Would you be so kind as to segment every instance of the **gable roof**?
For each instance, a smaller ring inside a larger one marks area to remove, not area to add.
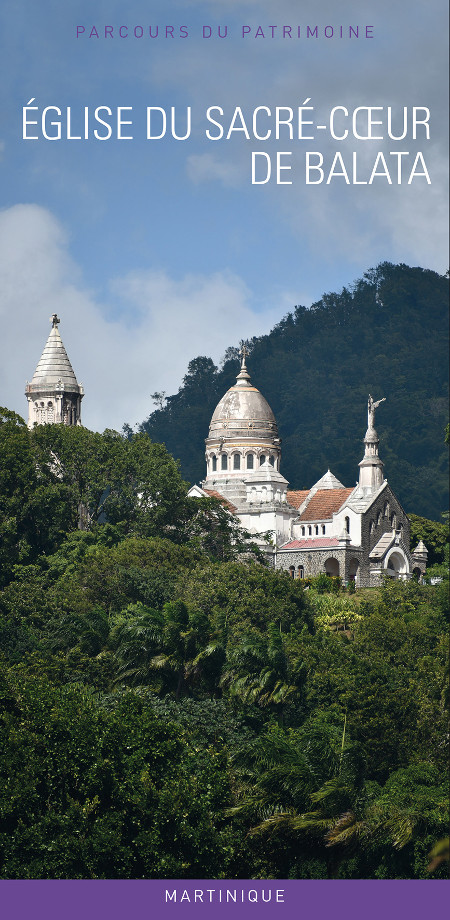
[[[313,494],[299,518],[300,521],[318,521],[331,519],[333,514],[337,512],[343,505],[355,489],[352,487],[346,488],[320,489]]]
[[[309,494],[309,490],[292,490],[294,491],[287,490],[287,500],[290,505],[297,509],[301,506]]]

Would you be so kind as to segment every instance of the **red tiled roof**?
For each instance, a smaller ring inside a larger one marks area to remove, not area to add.
[[[354,490],[353,488],[345,488],[341,489],[330,489],[318,490],[312,497],[304,511],[300,516],[300,521],[318,521],[331,519],[332,515],[340,509],[344,503]]]
[[[228,500],[216,490],[211,490],[204,488],[203,490],[208,496],[216,499],[219,501],[233,513],[237,512],[237,507]]]
[[[339,546],[339,540],[335,537],[321,537],[309,539],[295,540],[283,545],[279,551],[297,549],[315,549]]]
[[[298,509],[304,501],[308,495],[310,490],[301,490],[293,491],[287,490],[287,500],[289,504]]]

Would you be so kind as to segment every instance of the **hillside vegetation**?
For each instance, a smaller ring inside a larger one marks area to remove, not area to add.
[[[329,467],[344,485],[352,486],[358,477],[358,462],[362,459],[368,394],[387,397],[377,415],[377,427],[380,438],[380,455],[385,464],[385,474],[406,510],[436,521],[448,507],[448,454],[442,438],[448,418],[448,279],[428,270],[384,263],[341,292],[326,294],[309,309],[299,305],[267,335],[252,340],[248,364],[253,383],[261,390],[275,413],[283,443],[282,471],[294,489],[310,487]],[[229,348],[221,370],[207,356],[192,359],[180,390],[152,413],[142,426],[152,439],[164,443],[172,455],[180,460],[182,475],[192,483],[205,477],[204,442],[215,405],[233,382],[238,369],[237,348]]]
[[[101,435],[55,424],[30,431],[16,414],[0,409],[0,649],[0,878],[181,878],[445,878],[445,865],[437,861],[430,871],[430,853],[446,834],[448,825],[448,585],[389,582],[374,591],[344,592],[337,581],[320,575],[308,585],[258,563],[237,526],[214,500],[189,500],[177,466],[165,449],[141,433],[130,440],[110,431]],[[437,563],[447,551],[440,532],[417,520],[433,537]]]

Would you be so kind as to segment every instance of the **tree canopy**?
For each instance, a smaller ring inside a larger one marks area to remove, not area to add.
[[[445,876],[445,865],[436,856],[447,828],[448,584],[391,583],[350,593],[332,579],[295,580],[264,565],[251,553],[233,518],[215,501],[189,501],[177,466],[164,449],[142,434],[130,438],[51,425],[29,432],[20,417],[2,409],[0,499],[3,516],[0,601],[0,878],[425,878]],[[419,519],[417,525],[434,534],[438,554],[441,530]]]

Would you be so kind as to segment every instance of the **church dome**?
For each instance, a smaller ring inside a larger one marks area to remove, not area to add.
[[[218,404],[212,416],[209,432],[209,439],[261,438],[278,439],[278,431],[275,417],[267,401],[256,387],[251,384],[250,377],[246,367],[244,355],[240,372],[237,377],[236,383],[227,391]]]
[[[273,495],[272,480],[279,479],[285,492],[287,483],[279,474],[281,454],[281,444],[275,417],[266,399],[252,383],[245,364],[245,346],[242,350],[241,368],[234,385],[227,391],[218,404],[212,416],[206,446],[207,475],[204,485],[221,493],[237,507],[246,505],[246,483],[252,482],[254,494],[258,494],[259,485],[263,489],[266,503],[269,495]]]

